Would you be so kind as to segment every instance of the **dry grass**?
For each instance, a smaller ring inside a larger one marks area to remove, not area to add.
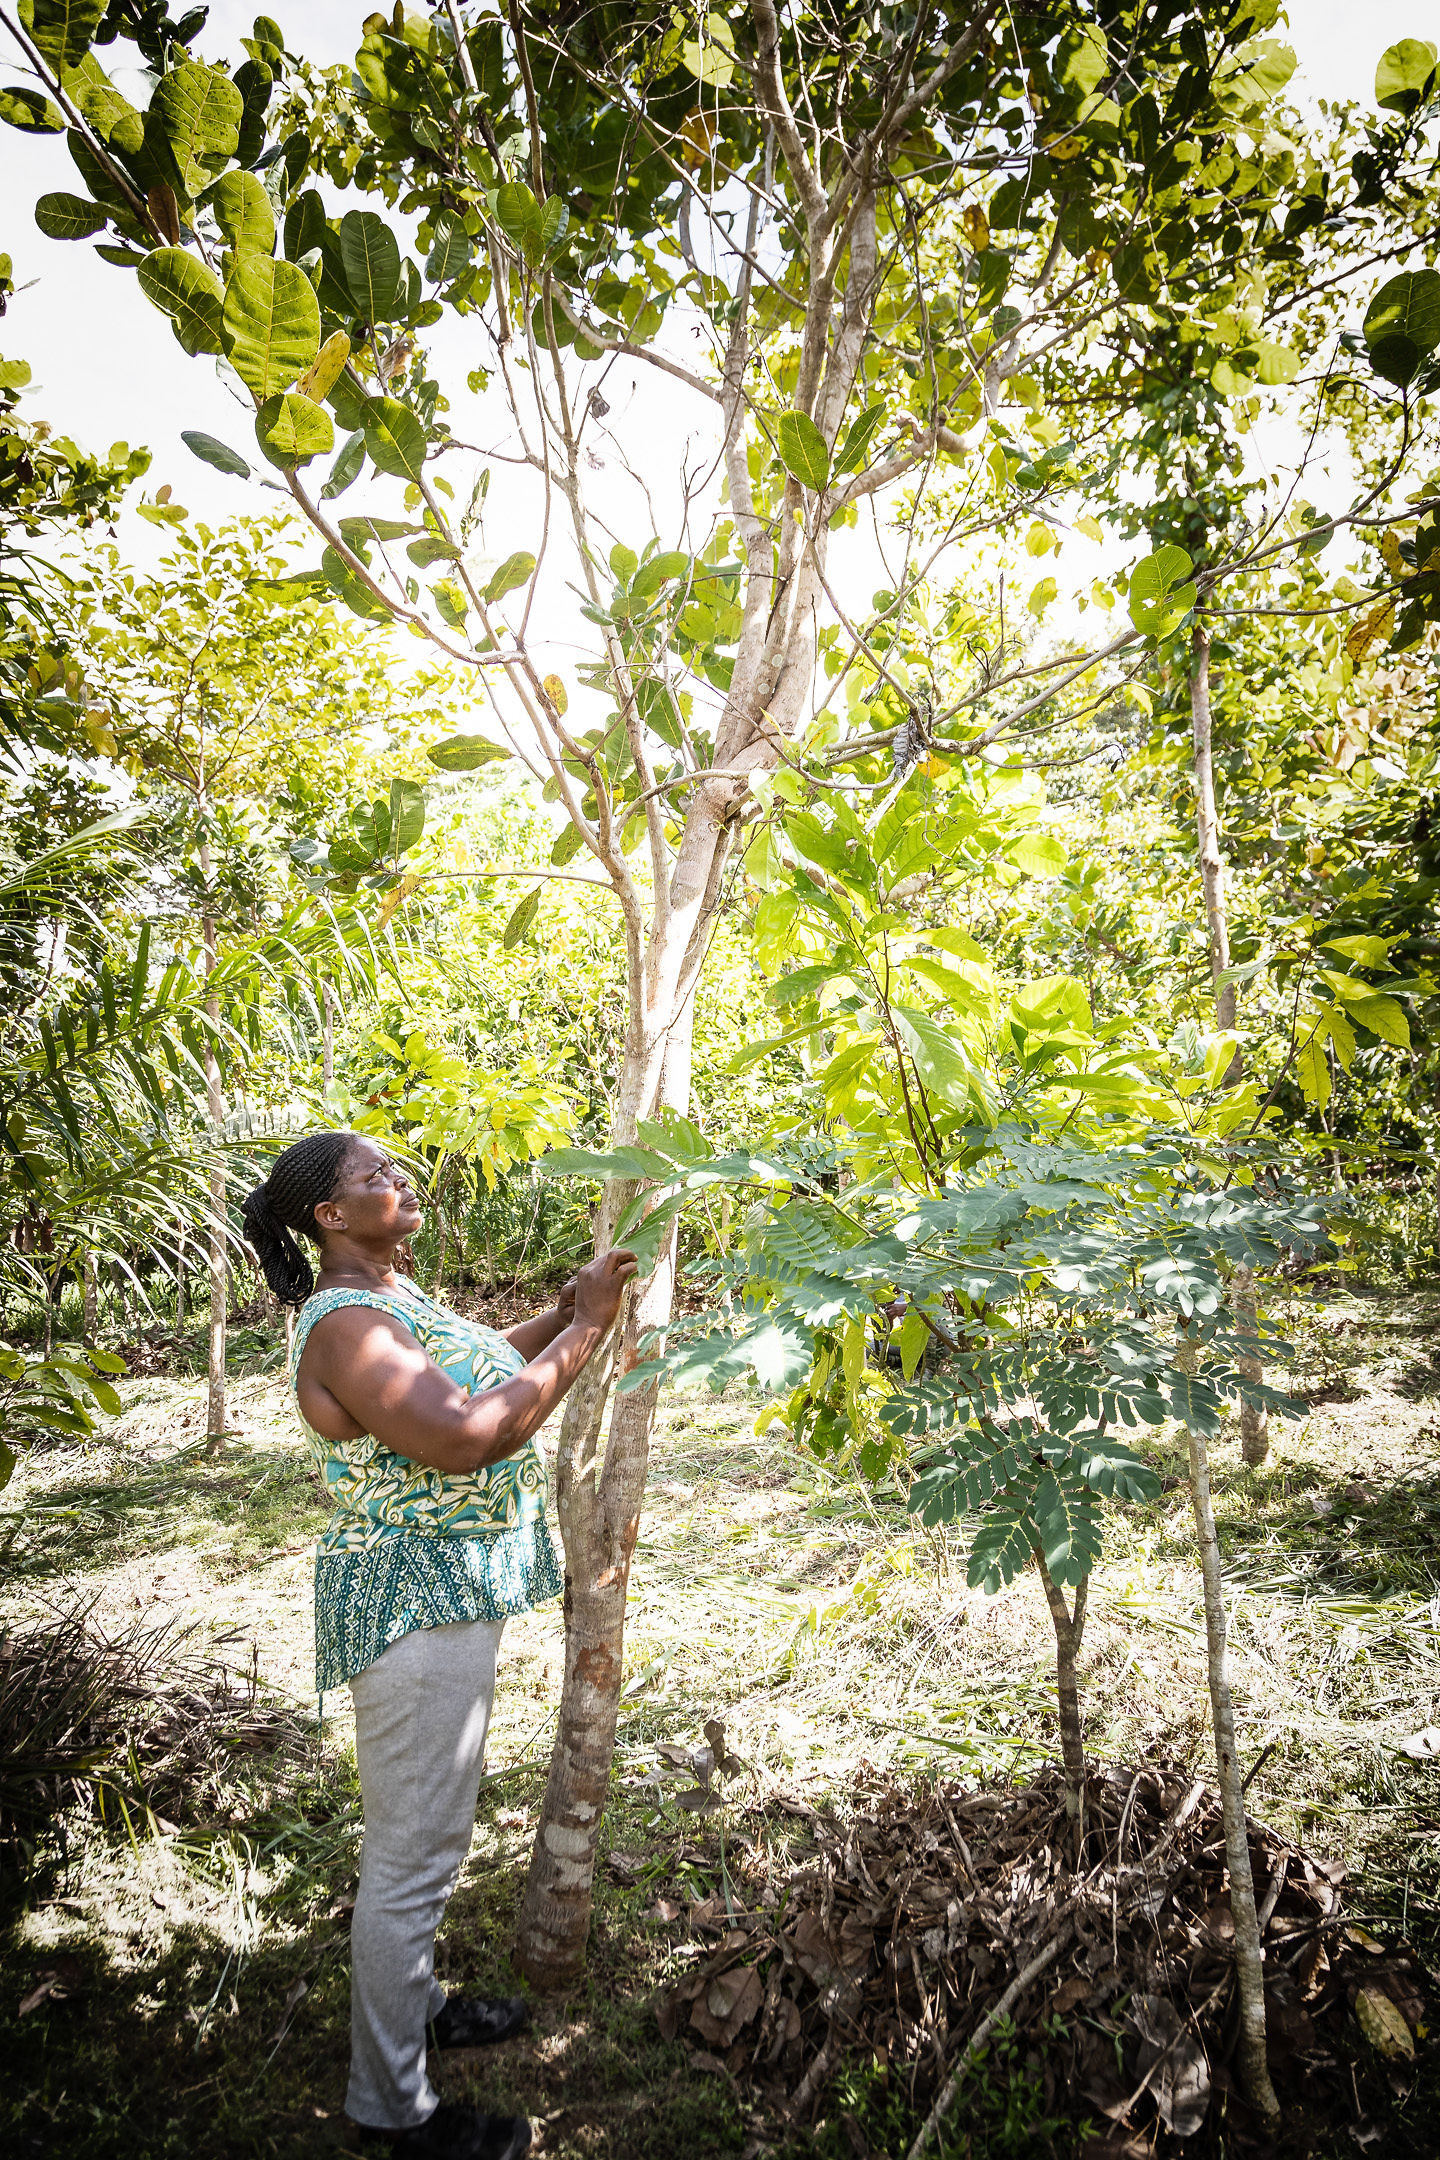
[[[1033,1581],[991,1600],[964,1587],[963,1539],[921,1533],[897,1493],[872,1495],[752,1431],[753,1405],[683,1399],[665,1409],[634,1576],[611,1843],[654,1864],[601,1885],[591,1989],[545,2017],[532,2048],[487,2070],[476,2090],[535,2110],[547,2160],[589,2153],[738,2152],[753,2134],[725,2081],[697,2080],[655,2029],[650,1997],[684,1962],[671,1931],[641,1917],[660,1878],[706,1892],[724,1879],[716,1829],[678,1813],[660,1745],[690,1745],[717,1711],[747,1766],[745,1804],[843,1794],[857,1771],[1001,1778],[1049,1752],[1054,1738],[1051,1622]],[[9,2029],[5,2114],[23,2150],[89,2155],[302,2153],[336,2148],[345,2056],[345,1905],[353,1879],[358,1819],[344,1697],[330,1700],[306,1760],[237,1778],[227,1819],[212,1807],[138,1848],[93,1838],[14,1927],[0,2017],[54,1974],[44,2001]],[[1440,1773],[1400,1744],[1440,1721],[1436,1545],[1440,1372],[1430,1361],[1436,1300],[1349,1300],[1308,1325],[1310,1416],[1277,1430],[1271,1462],[1252,1473],[1220,1447],[1217,1505],[1234,1598],[1234,1680],[1254,1811],[1351,1867],[1353,1901],[1376,1920],[1405,1920],[1432,1961],[1440,1928]],[[103,1445],[36,1458],[6,1494],[7,1610],[22,1621],[80,1593],[107,1626],[171,1618],[255,1637],[259,1683],[310,1716],[310,1551],[325,1510],[273,1379],[248,1381],[223,1458],[202,1457],[198,1385],[154,1376],[131,1385],[127,1415]],[[1114,1511],[1083,1659],[1090,1744],[1107,1759],[1206,1763],[1203,1641],[1179,1451],[1160,1449],[1175,1482],[1156,1509]],[[452,1977],[504,1981],[504,1943],[541,1787],[562,1644],[554,1609],[509,1626],[479,1834],[442,1946]],[[741,1828],[786,1860],[795,1822],[771,1806]]]

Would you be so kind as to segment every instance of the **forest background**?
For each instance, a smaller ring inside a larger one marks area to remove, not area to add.
[[[580,1889],[537,1861],[519,1922],[525,1969],[553,1981],[579,1969],[627,1664],[625,1596],[662,1376],[727,1390],[825,1477],[945,1539],[987,1593],[1035,1571],[1055,1626],[1056,1720],[1073,1801],[1085,1779],[1077,1679],[1087,1587],[1109,1525],[1161,1495],[1147,1430],[1188,1443],[1222,1766],[1231,1737],[1207,1451],[1234,1413],[1255,1471],[1284,1415],[1297,1286],[1412,1287],[1436,1265],[1435,435],[1435,48],[1376,17],[1373,91],[1346,103],[1321,11],[1204,7],[874,20],[831,127],[795,119],[827,35],[823,11],[783,35],[766,7],[658,13],[648,55],[611,22],[487,8],[296,22],[36,4],[17,17],[8,118],[44,241],[17,232],[5,272],[4,605],[3,1462],[79,1444],[124,1411],[127,1367],[204,1363],[206,1461],[235,1441],[226,1390],[280,1332],[233,1237],[233,1199],[285,1138],[325,1120],[372,1132],[411,1157],[431,1193],[419,1277],[497,1314],[563,1278],[597,1235],[638,1241],[646,1286],[559,1442],[559,1505],[574,1593],[544,1824],[591,1825]],[[34,1859],[52,1832],[19,1809],[16,1849]],[[1225,1825],[1240,1869],[1237,1775]]]

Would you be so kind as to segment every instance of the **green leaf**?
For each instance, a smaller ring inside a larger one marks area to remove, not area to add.
[[[454,561],[460,552],[455,544],[432,532],[425,532],[406,548],[407,557],[418,567],[425,568],[440,560]]]
[[[395,855],[402,854],[418,843],[424,832],[426,806],[423,786],[411,779],[398,777],[391,780],[389,802],[391,831],[389,847]]]
[[[434,220],[432,244],[426,265],[426,275],[435,284],[448,284],[468,267],[472,253],[471,242],[462,218],[455,212],[442,210]]]
[[[1053,836],[1037,832],[1027,832],[1008,845],[1005,851],[1006,858],[1025,874],[1032,876],[1061,876],[1068,867],[1068,857],[1064,848]]]
[[[1109,69],[1109,52],[1104,32],[1097,26],[1086,24],[1067,29],[1060,38],[1052,70],[1056,82],[1073,93],[1088,96],[1096,91]]]
[[[1323,1111],[1328,1103],[1331,1091],[1329,1065],[1325,1047],[1328,1031],[1327,1023],[1322,1016],[1317,1022],[1303,1045],[1299,1049],[1296,1060],[1296,1076],[1305,1100],[1311,1106]]]
[[[1413,272],[1403,272],[1385,282],[1373,299],[1364,318],[1363,333],[1373,355],[1380,342],[1395,337],[1406,339],[1420,354],[1427,354],[1440,345],[1440,272],[1429,268]]]
[[[852,423],[838,449],[834,460],[832,476],[836,478],[861,468],[867,460],[871,442],[876,431],[885,417],[886,409],[883,404],[873,404],[865,409]]]
[[[213,273],[181,247],[167,247],[154,250],[144,258],[137,274],[139,285],[151,303],[171,317],[178,339],[187,352],[217,354],[222,350],[224,293]]]
[[[40,133],[63,131],[66,125],[65,117],[53,103],[39,91],[19,86],[0,87],[0,119],[22,131]]]
[[[531,189],[522,182],[507,181],[497,189],[495,207],[496,221],[507,238],[518,245],[523,241],[528,226],[539,230],[540,206]]]
[[[44,235],[60,240],[74,240],[89,237],[106,226],[109,214],[105,209],[84,198],[65,192],[55,192],[42,195],[35,204],[35,223]]]
[[[898,1004],[892,1007],[897,1030],[910,1053],[922,1083],[943,1100],[965,1109],[979,1108],[988,1118],[989,1110],[978,1074],[959,1042],[922,1010]]]
[[[453,578],[446,577],[438,580],[432,588],[432,596],[438,612],[445,623],[451,628],[462,629],[468,616],[469,608],[468,596],[462,586]]]
[[[538,884],[517,904],[507,921],[502,934],[502,947],[506,950],[512,950],[524,941],[539,913],[540,901],[540,892]]]
[[[327,547],[322,557],[321,569],[327,583],[335,594],[356,614],[367,619],[385,621],[391,618],[391,610],[366,587],[349,564],[334,549]]]
[[[496,602],[512,591],[526,584],[536,568],[535,555],[525,551],[516,551],[503,562],[492,575],[484,590],[484,597],[488,603]]]
[[[346,281],[360,317],[369,325],[390,320],[401,281],[401,262],[399,246],[383,218],[371,211],[347,211],[340,224],[339,245]]]
[[[829,452],[823,437],[812,419],[800,412],[790,411],[780,415],[777,432],[779,454],[788,471],[807,488],[819,492],[827,485],[830,472]]]
[[[18,13],[38,52],[58,76],[78,66],[93,41],[105,9],[105,0],[23,0]]]
[[[234,171],[225,173],[211,191],[211,200],[218,223],[230,246],[236,253],[255,252],[268,256],[274,253],[276,226],[272,205],[264,187],[255,175],[249,172]]]
[[[1196,586],[1189,579],[1194,564],[1186,551],[1175,545],[1165,545],[1137,563],[1130,577],[1129,610],[1134,626],[1147,636],[1165,636],[1176,628],[1195,604]]]
[[[319,346],[320,318],[315,292],[300,267],[261,255],[238,256],[223,295],[223,332],[226,353],[245,385],[262,402],[291,385],[315,360]]]
[[[193,200],[236,152],[245,103],[239,90],[221,70],[188,60],[162,77],[154,92],[150,106],[169,145],[185,191]]]
[[[691,556],[682,550],[658,554],[642,565],[634,579],[630,589],[636,598],[650,597],[663,584],[686,575],[690,568]]]
[[[256,417],[256,433],[262,452],[270,463],[283,469],[294,469],[334,449],[334,424],[324,408],[295,390],[276,394],[262,404]]]
[[[217,439],[202,431],[182,430],[181,439],[196,456],[220,472],[246,479],[250,477],[250,468],[243,458]]]
[[[81,62],[64,75],[61,87],[105,145],[133,157],[142,151],[144,142],[144,118],[113,85],[93,53],[88,51]]]
[[[418,483],[422,475],[426,449],[424,430],[418,418],[399,400],[382,396],[366,398],[362,410],[362,422],[367,450],[377,470]]]
[[[479,769],[491,763],[507,761],[513,755],[507,748],[478,735],[458,734],[440,741],[426,752],[429,760],[443,771],[466,772]]]
[[[321,489],[321,499],[332,500],[347,490],[359,475],[364,465],[366,445],[363,430],[356,430],[343,446],[329,477]]]
[[[1382,1040],[1398,1048],[1409,1048],[1411,1038],[1408,1021],[1402,1006],[1393,997],[1373,996],[1361,999],[1346,999],[1350,1018],[1368,1029]]]
[[[1387,967],[1390,941],[1380,935],[1366,934],[1355,934],[1324,940],[1324,949],[1336,952],[1370,969],[1382,969]]]
[[[1407,37],[1386,49],[1377,66],[1375,81],[1375,99],[1380,107],[1408,115],[1416,110],[1433,86],[1437,57],[1436,44]]]

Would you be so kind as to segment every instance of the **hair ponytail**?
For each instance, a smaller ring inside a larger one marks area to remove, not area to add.
[[[354,1136],[347,1132],[322,1132],[295,1143],[278,1156],[267,1179],[252,1189],[242,1203],[242,1224],[246,1240],[254,1253],[270,1289],[283,1305],[302,1305],[313,1292],[315,1276],[308,1258],[297,1240],[296,1231],[318,1245],[323,1241],[314,1219],[314,1207],[331,1197]]]

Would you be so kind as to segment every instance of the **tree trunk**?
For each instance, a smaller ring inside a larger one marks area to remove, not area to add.
[[[1270,1442],[1267,1412],[1259,1406],[1242,1401],[1240,1412],[1241,1453],[1245,1464],[1254,1466],[1262,1464],[1268,1456]],[[1237,1321],[1244,1332],[1254,1334],[1258,1327],[1257,1301],[1253,1269],[1243,1264],[1236,1268],[1231,1284],[1231,1300]],[[1263,1381],[1263,1364],[1259,1354],[1238,1356],[1237,1365],[1242,1377],[1257,1383]]]
[[[322,1022],[322,1079],[326,1088],[332,1083],[334,1074],[334,1008],[333,995],[329,982],[323,982],[321,988],[323,1017]]]
[[[224,1170],[217,1159],[209,1175],[211,1221],[208,1233],[209,1310],[207,1370],[207,1451],[213,1455],[224,1441],[226,1422],[226,1369],[229,1272],[228,1244],[224,1228],[227,1196]],[[206,1040],[204,1060],[211,1147],[218,1150],[224,1118],[224,1098],[213,1032]],[[218,944],[215,917],[207,910],[202,917],[203,969],[208,980],[218,964]],[[197,852],[207,893],[210,889],[211,865],[208,843],[202,839]],[[213,1027],[219,1026],[218,998],[207,999],[207,1012]]]
[[[1240,2013],[1239,2062],[1242,2087],[1250,2103],[1271,2123],[1281,2112],[1268,2071],[1263,1962],[1227,1666],[1226,1619],[1220,1556],[1212,1506],[1207,1448],[1203,1433],[1187,1428],[1192,1493],[1204,1593],[1210,1690],[1223,1812]]]
[[[183,1336],[186,1314],[186,1288],[187,1258],[185,1234],[182,1230],[178,1238],[176,1276],[176,1307],[175,1330],[177,1337]]]
[[[1198,849],[1217,1022],[1227,1032],[1235,1025],[1236,991],[1234,983],[1222,983],[1219,978],[1230,967],[1230,956],[1224,866],[1220,843],[1214,783],[1210,686],[1210,634],[1199,607],[1192,633],[1190,692]]]
[[[1235,1028],[1237,996],[1235,983],[1219,981],[1231,964],[1224,862],[1221,845],[1214,782],[1210,680],[1210,635],[1202,612],[1197,608],[1192,638],[1190,689],[1198,845],[1217,1024],[1224,1032]],[[1240,1418],[1242,1458],[1251,1465],[1263,1463],[1269,1452],[1268,1419],[1262,1410],[1242,1402]],[[1256,1332],[1257,1316],[1253,1271],[1241,1266],[1233,1279],[1232,1300],[1242,1331]],[[1238,1086],[1243,1075],[1243,1061],[1237,1047],[1224,1078],[1226,1086]],[[1259,1356],[1239,1359],[1239,1369],[1245,1377],[1258,1381],[1264,1377]]]
[[[87,1248],[82,1258],[83,1335],[87,1343],[93,1343],[96,1337],[98,1324],[98,1266],[94,1251]]]
[[[668,1322],[673,1304],[675,1236],[673,1232],[651,1275],[632,1286],[612,1340],[580,1377],[566,1404],[557,1465],[557,1502],[566,1559],[566,1654],[556,1742],[518,1926],[516,1956],[520,1968],[537,1986],[556,1987],[572,1981],[582,1969],[592,1906],[595,1856],[609,1781],[623,1670],[624,1625],[630,1563],[638,1533],[658,1389],[653,1384],[614,1397],[603,1462],[597,1473],[600,1428],[610,1383],[637,1364],[642,1336]],[[693,1000],[682,988],[660,1059],[659,1103],[684,1111],[689,1103]],[[615,1119],[615,1141],[634,1138],[635,1124],[653,1107],[638,1097],[639,1074],[628,1057]],[[596,1252],[607,1248],[632,1188],[606,1187],[596,1223]],[[654,1044],[642,1044],[641,1070],[655,1062]]]
[[[1062,1589],[1054,1580],[1039,1549],[1033,1553],[1049,1605],[1056,1636],[1058,1713],[1062,1755],[1067,1784],[1067,1811],[1082,1824],[1085,1777],[1084,1731],[1080,1705],[1077,1664],[1085,1624],[1088,1581],[1082,1581],[1075,1591],[1073,1614],[1067,1607]]]

